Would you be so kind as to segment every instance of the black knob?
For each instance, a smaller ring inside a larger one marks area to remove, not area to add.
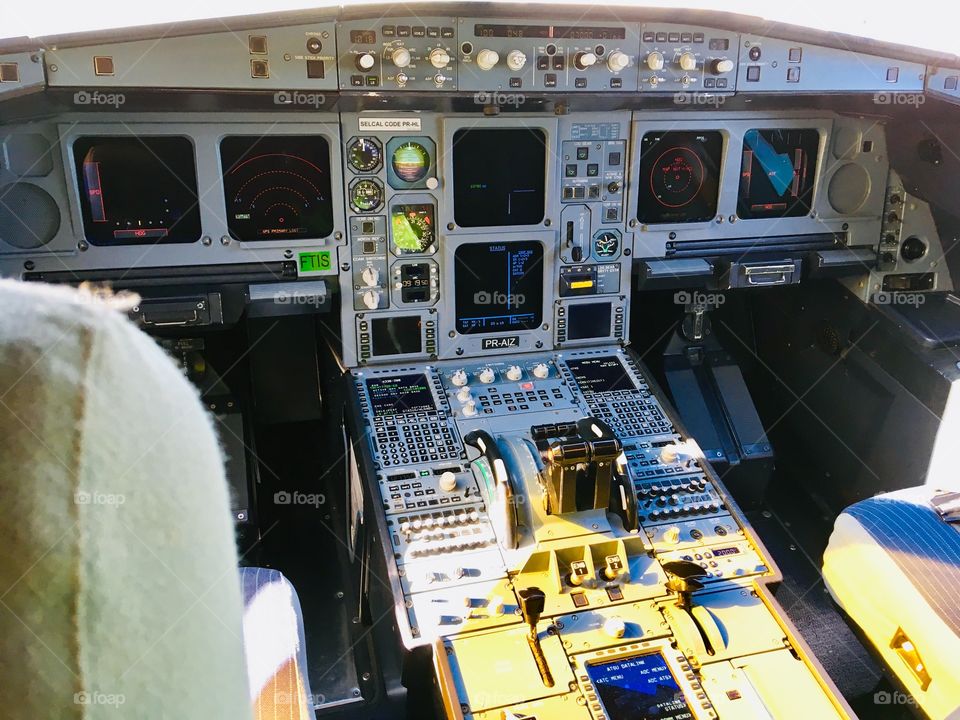
[[[545,607],[545,592],[535,586],[518,591],[521,612],[525,621],[530,627],[535,628]]]
[[[607,187],[609,193],[614,194],[618,193],[621,188],[621,183],[617,181],[612,181]]]

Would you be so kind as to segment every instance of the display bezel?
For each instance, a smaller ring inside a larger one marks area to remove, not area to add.
[[[816,127],[768,127],[762,123],[757,123],[763,127],[753,127],[745,130],[741,137],[741,160],[740,177],[742,178],[746,170],[744,165],[745,155],[747,151],[746,142],[747,134],[751,132],[762,133],[766,132],[787,131],[817,133],[814,151],[814,156],[809,170],[810,176],[807,203],[807,207],[798,212],[793,212],[774,215],[758,215],[742,214],[742,181],[738,191],[737,217],[742,220],[773,220],[806,216],[810,214],[814,206],[814,201],[818,171],[822,160],[821,156],[822,134]]]
[[[384,146],[382,159],[386,172],[388,185],[394,190],[427,189],[429,178],[436,178],[437,170],[437,150],[435,141],[428,136],[416,135],[392,136]],[[418,144],[427,152],[429,159],[426,171],[420,179],[413,181],[407,181],[400,177],[393,166],[393,155],[398,148],[408,142]]]
[[[386,210],[388,248],[392,257],[403,259],[434,256],[438,253],[441,242],[441,238],[438,203],[434,196],[427,194],[398,194],[394,193],[389,199]],[[396,248],[394,241],[393,215],[395,207],[411,205],[433,205],[434,241],[430,247],[421,252],[406,252]]]

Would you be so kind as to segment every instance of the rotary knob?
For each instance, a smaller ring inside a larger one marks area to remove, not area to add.
[[[509,69],[513,71],[518,71],[522,69],[526,63],[527,59],[526,55],[522,51],[516,50],[511,50],[507,56],[506,63]]]
[[[714,59],[712,66],[712,71],[716,74],[722,74],[727,73],[733,70],[734,64],[732,60],[725,58]]]
[[[546,379],[549,375],[549,367],[544,363],[539,363],[533,367],[533,372],[534,376],[540,379]]]
[[[663,533],[663,540],[670,545],[675,545],[679,543],[680,535],[680,529],[676,526],[671,526]]]
[[[490,598],[488,605],[488,612],[490,616],[496,616],[498,617],[503,615],[505,610],[505,604],[503,599],[500,595],[495,595]]]
[[[477,413],[476,405],[475,401],[471,400],[466,403],[462,409],[463,416],[470,417],[475,416]]]
[[[494,382],[495,378],[495,374],[491,367],[484,367],[480,372],[478,377],[481,383],[488,384]]]
[[[650,52],[645,60],[648,68],[653,71],[658,71],[663,69],[664,63],[664,59],[663,54],[657,51]]]
[[[463,369],[458,369],[451,374],[450,379],[451,383],[457,387],[461,387],[467,385],[468,381],[467,375]]]
[[[400,68],[404,68],[410,65],[411,59],[411,53],[405,48],[401,47],[394,50],[391,55],[391,60],[396,67]]]
[[[619,72],[628,67],[630,62],[630,58],[627,54],[620,51],[614,51],[608,56],[607,65],[611,72]]]
[[[357,68],[361,71],[367,71],[373,68],[375,64],[375,57],[370,53],[362,53],[356,57],[355,63]]]
[[[499,61],[499,56],[497,52],[489,49],[483,49],[478,53],[476,62],[478,67],[483,71],[487,71],[496,66]]]
[[[362,300],[365,307],[371,310],[378,308],[380,301],[381,294],[379,290],[369,290],[362,295]]]
[[[574,59],[574,63],[577,69],[584,70],[596,64],[598,59],[595,53],[587,51],[576,53]]]
[[[506,373],[507,378],[512,381],[520,380],[522,376],[522,372],[520,367],[516,365],[511,365],[508,369]]]
[[[366,286],[373,287],[378,285],[379,279],[379,271],[375,268],[368,266],[361,271],[361,279]]]
[[[622,638],[626,631],[625,623],[621,617],[613,616],[604,621],[603,628],[604,633],[610,637],[615,639]]]
[[[439,487],[445,492],[453,492],[457,487],[457,479],[455,474],[450,471],[446,471],[439,477]]]
[[[444,48],[434,48],[429,55],[429,61],[434,68],[441,69],[445,68],[450,62],[450,56]]]
[[[465,403],[473,399],[472,394],[468,386],[463,386],[457,393],[457,398],[460,402]]]
[[[682,70],[687,72],[695,70],[697,65],[696,56],[689,52],[685,52],[680,55],[678,62],[679,66]]]

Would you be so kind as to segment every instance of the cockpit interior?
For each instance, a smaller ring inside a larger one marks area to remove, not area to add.
[[[0,41],[0,703],[11,720],[141,718],[189,720],[786,720],[960,718],[960,305],[954,281],[960,282],[960,56],[723,12],[630,6],[444,2],[339,7]]]

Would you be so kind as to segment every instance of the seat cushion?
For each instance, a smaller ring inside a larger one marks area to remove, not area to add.
[[[301,606],[296,591],[286,577],[276,570],[256,567],[240,568],[244,605],[244,639],[251,701],[256,719],[273,720],[280,717],[289,720],[312,720],[314,699],[309,687]]]
[[[835,600],[863,632],[890,668],[931,718],[960,717],[960,675],[956,671],[956,658],[960,656],[960,528],[942,520],[929,503],[937,490],[923,487],[898,491],[858,502],[839,516],[824,555],[824,579]],[[902,645],[904,638],[918,653],[911,663],[892,645]]]

